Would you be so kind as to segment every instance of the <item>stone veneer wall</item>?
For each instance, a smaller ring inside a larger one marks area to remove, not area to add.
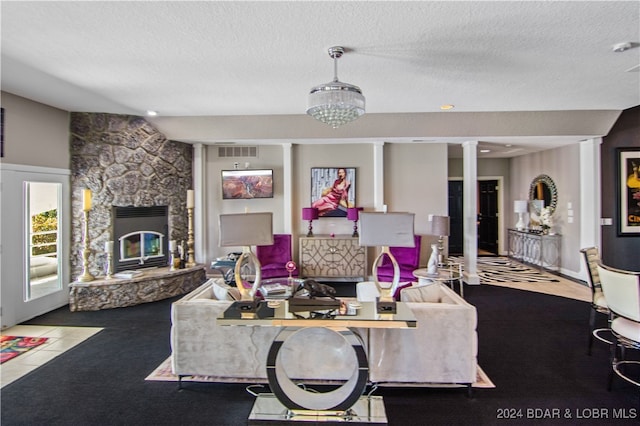
[[[95,276],[103,275],[106,262],[105,242],[112,239],[112,206],[126,206],[145,207],[159,205],[169,205],[169,240],[187,240],[187,227],[186,194],[192,186],[192,145],[168,140],[142,117],[99,113],[72,113],[70,126],[72,211],[71,277],[74,281],[82,272],[83,228],[82,191],[85,187],[92,191],[92,209],[89,214],[89,233],[91,254],[89,260],[89,272]]]

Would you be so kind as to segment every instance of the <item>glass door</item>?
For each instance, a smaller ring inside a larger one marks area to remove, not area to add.
[[[60,229],[60,219],[62,184],[58,183],[25,181],[25,211],[27,215],[25,219],[26,260],[24,263],[26,268],[25,275],[25,301],[33,300],[58,291],[62,288]]]

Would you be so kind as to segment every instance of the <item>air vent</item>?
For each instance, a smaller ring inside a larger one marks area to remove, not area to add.
[[[137,207],[121,207],[118,206],[114,207],[115,213],[115,218],[123,218],[146,217],[167,217],[168,213],[168,206]]]
[[[239,157],[244,158],[257,158],[257,146],[222,146],[218,148],[218,156],[221,158]]]

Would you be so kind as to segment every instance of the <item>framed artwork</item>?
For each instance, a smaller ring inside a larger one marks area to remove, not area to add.
[[[356,169],[352,167],[333,167],[329,168],[311,168],[311,207],[318,208],[318,217],[346,217],[348,207],[355,207]]]
[[[618,191],[619,197],[618,204],[619,211],[618,220],[618,236],[640,236],[640,148],[616,148],[618,163],[619,186]]]
[[[231,199],[273,198],[274,194],[273,189],[273,169],[247,170],[222,170],[222,197],[224,200]]]

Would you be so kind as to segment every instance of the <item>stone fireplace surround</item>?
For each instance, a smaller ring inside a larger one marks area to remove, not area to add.
[[[187,190],[192,187],[192,145],[169,140],[142,117],[101,113],[86,113],[72,112],[70,119],[71,188],[72,192],[71,208],[72,214],[71,225],[70,276],[74,282],[82,273],[83,227],[82,190],[88,187],[92,192],[92,208],[89,214],[89,247],[91,251],[88,264],[89,272],[97,278],[104,276],[106,261],[105,242],[114,240],[112,229],[112,214],[114,206],[131,206],[135,207],[168,206],[168,240],[182,241],[187,239],[187,217],[186,202]],[[175,287],[181,292],[190,292],[191,288]],[[165,292],[158,292],[165,297],[176,295]],[[193,289],[201,283],[193,282]]]

